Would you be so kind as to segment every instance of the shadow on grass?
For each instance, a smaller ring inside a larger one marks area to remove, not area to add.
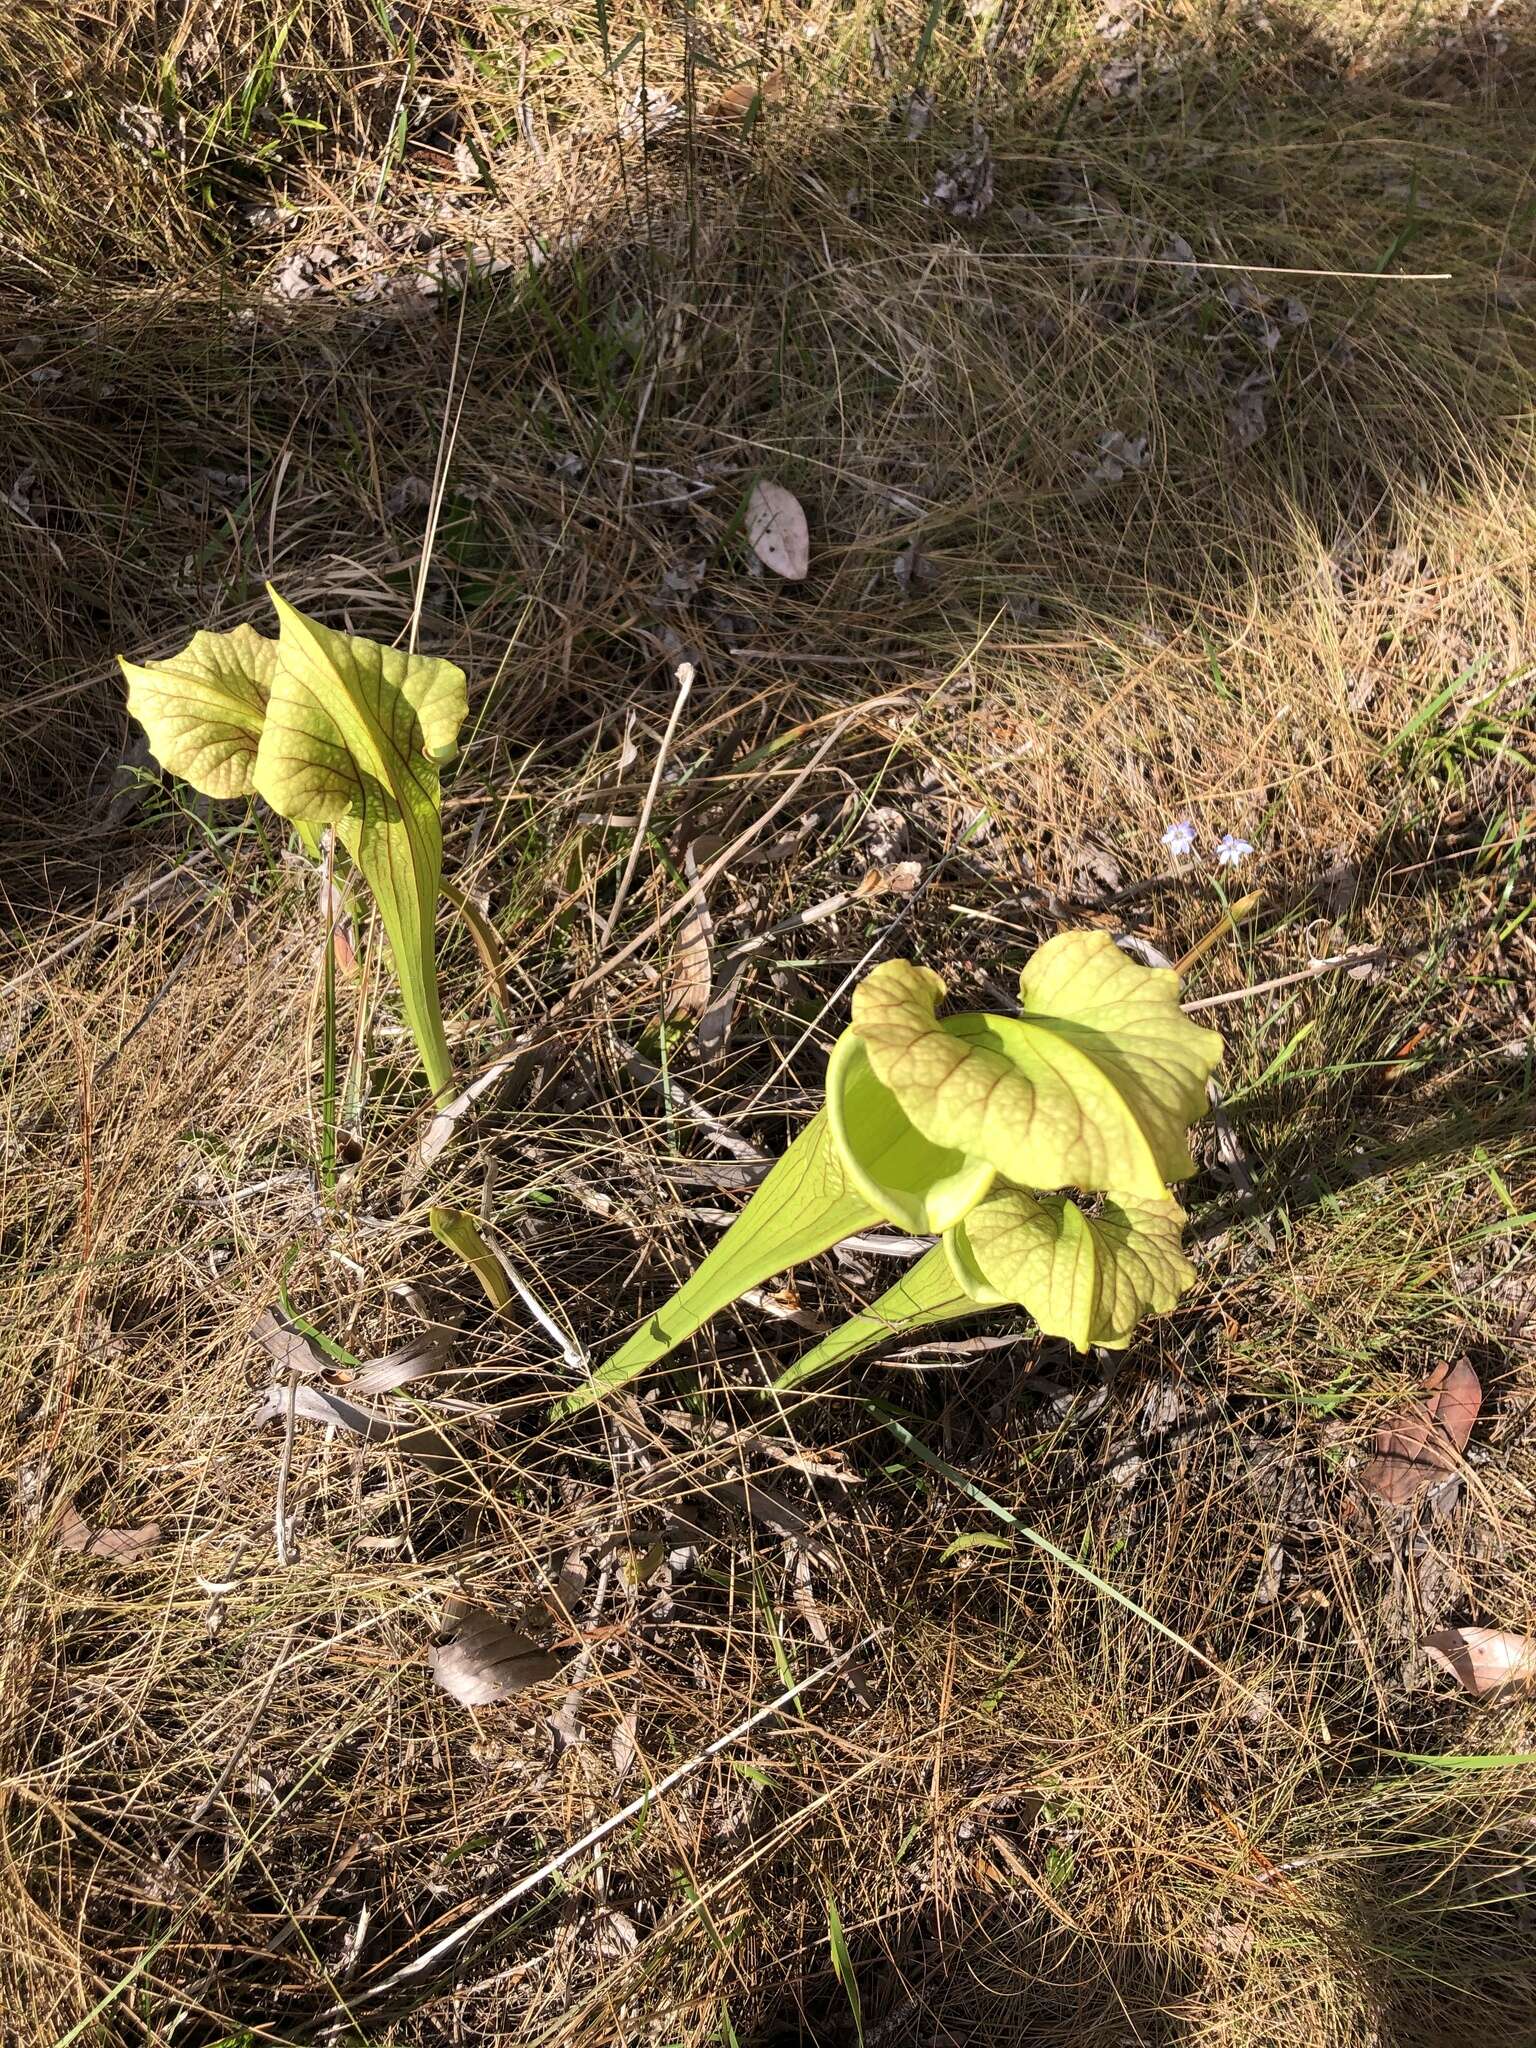
[[[1168,616],[1231,617],[1302,521],[1339,544],[1339,576],[1393,535],[1393,505],[1415,490],[1466,492],[1507,457],[1529,319],[1519,308],[1530,229],[1510,224],[1531,141],[1525,47],[1434,36],[1346,67],[1307,13],[1271,9],[1271,33],[1195,48],[1164,38],[1131,84],[1085,72],[1073,94],[997,108],[996,198],[977,222],[953,221],[924,195],[960,135],[938,129],[918,147],[874,116],[805,136],[722,138],[688,163],[673,132],[603,217],[552,223],[540,267],[476,285],[462,304],[348,304],[242,305],[238,280],[202,303],[12,304],[7,392],[16,515],[2,524],[11,679],[0,708],[0,896],[23,929],[80,910],[175,841],[175,820],[123,787],[137,760],[113,655],[171,646],[198,626],[258,611],[265,576],[322,611],[393,637],[409,607],[439,442],[452,419],[456,461],[425,592],[426,642],[468,662],[478,691],[469,766],[499,764],[536,739],[558,757],[570,734],[662,696],[678,648],[700,655],[711,709],[767,693],[836,693],[849,648],[867,679],[932,683],[999,617],[1026,663],[1087,613],[1112,640],[1139,643],[1151,590]],[[803,591],[747,577],[733,527],[758,465],[799,486],[812,509],[817,558]],[[946,359],[922,278],[961,321],[969,287],[997,362],[995,395],[962,344]],[[1098,435],[1156,419],[1156,445],[1113,484],[1092,482]],[[931,323],[932,360],[894,361],[901,300]],[[847,282],[863,266],[877,313],[878,351],[863,343]],[[888,565],[911,542],[927,564],[896,593]],[[1367,274],[1411,266],[1450,282],[1395,288]],[[1196,275],[1179,254],[1196,239],[1214,268]],[[983,474],[983,502],[966,502],[966,473]]]

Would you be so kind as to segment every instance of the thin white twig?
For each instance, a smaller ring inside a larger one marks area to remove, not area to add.
[[[582,1346],[540,1302],[525,1282],[500,1237],[487,1230],[486,1235],[493,1251],[509,1282],[529,1312],[554,1343],[569,1367],[584,1371],[590,1368],[590,1359]]]
[[[276,1557],[279,1567],[287,1568],[293,1561],[288,1542],[287,1523],[287,1500],[295,1443],[297,1375],[290,1371],[288,1375],[284,1436],[274,1495],[274,1532]]]
[[[404,1982],[418,1976],[456,1950],[484,1924],[641,1813],[709,1760],[814,1686],[831,1676],[883,1633],[883,1627],[874,1630],[807,1677],[789,1687],[613,1814],[473,1913],[469,1918],[378,1985],[363,1988],[349,2002],[351,2009],[372,2002]]]
[[[677,692],[658,752],[652,775],[637,823],[627,859],[601,937],[602,945],[608,943],[625,900],[637,866],[675,732],[695,679],[695,669],[690,662],[681,662],[676,669]]]
[[[1385,948],[1366,948],[1343,955],[1311,960],[1305,969],[1238,989],[1219,993],[1185,1003],[1182,1007],[1187,1012],[1195,1012],[1226,1005],[1252,997],[1272,993],[1313,979],[1330,970],[1372,965],[1390,957]]]

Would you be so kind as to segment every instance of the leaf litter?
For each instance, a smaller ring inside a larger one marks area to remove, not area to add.
[[[1357,1475],[1361,1487],[1391,1505],[1407,1505],[1430,1487],[1456,1474],[1482,1405],[1481,1383],[1469,1359],[1463,1358],[1437,1367],[1414,1400],[1395,1412],[1378,1432],[1372,1455],[1362,1462]]]
[[[744,529],[748,543],[765,567],[787,581],[801,581],[809,571],[809,534],[807,518],[799,500],[787,488],[771,480],[759,479],[751,488],[744,516]]]
[[[158,1522],[149,1522],[136,1527],[93,1529],[72,1503],[63,1512],[54,1539],[61,1551],[125,1562],[137,1561],[162,1540],[162,1528]]]
[[[418,1461],[437,1478],[464,1473],[471,1453],[471,1429],[495,1411],[481,1404],[441,1395],[431,1404],[467,1424],[458,1440],[433,1424],[422,1421],[420,1398],[407,1397],[410,1413],[395,1415],[376,1401],[353,1396],[385,1396],[443,1369],[448,1361],[452,1333],[440,1325],[429,1325],[391,1353],[355,1365],[345,1392],[322,1382],[337,1368],[280,1308],[265,1311],[251,1333],[278,1366],[278,1376],[247,1410],[246,1423],[250,1429],[293,1419],[317,1422]]]
[[[672,945],[666,984],[665,1012],[670,1019],[701,1019],[709,1008],[712,991],[711,943],[714,928],[707,897],[702,893],[680,925]],[[698,883],[700,871],[694,844],[690,842],[684,857],[684,870],[689,884]]]
[[[557,1675],[566,1660],[486,1609],[473,1608],[464,1616],[452,1638],[429,1652],[429,1665],[437,1685],[459,1704],[471,1708],[502,1703],[525,1690],[548,1682]]]
[[[1439,1629],[1423,1639],[1421,1648],[1433,1661],[1453,1676],[1466,1692],[1479,1699],[1510,1690],[1536,1689],[1536,1641],[1527,1635],[1481,1627]]]

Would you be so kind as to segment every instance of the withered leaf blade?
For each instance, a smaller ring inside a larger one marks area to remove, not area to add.
[[[495,1704],[555,1677],[563,1660],[486,1609],[471,1609],[452,1639],[432,1650],[428,1659],[436,1684],[458,1703],[467,1707]]]
[[[448,1361],[453,1332],[444,1326],[434,1323],[410,1337],[405,1343],[389,1353],[366,1361],[351,1377],[347,1385],[352,1393],[373,1395],[391,1392],[415,1380],[439,1372]]]
[[[56,1536],[58,1547],[67,1552],[106,1558],[121,1562],[135,1561],[161,1540],[161,1525],[153,1522],[130,1528],[92,1530],[72,1504],[64,1511]]]
[[[788,581],[804,580],[809,568],[809,537],[806,516],[797,498],[783,486],[762,478],[752,488],[745,510],[744,528],[749,545],[768,569]]]
[[[326,1359],[279,1307],[272,1306],[265,1309],[252,1328],[252,1336],[268,1353],[281,1370],[304,1376],[325,1371]]]
[[[723,1480],[713,1482],[701,1490],[719,1503],[731,1505],[782,1539],[805,1536],[813,1526],[812,1521],[775,1489],[760,1480]]]
[[[299,1382],[292,1392],[293,1413],[299,1418],[339,1427],[371,1444],[385,1445],[420,1462],[434,1476],[441,1477],[466,1470],[469,1446],[460,1449],[440,1430],[417,1422],[397,1420],[312,1383]],[[249,1412],[249,1425],[258,1426],[286,1417],[290,1391],[281,1384],[269,1388]]]
[[[707,1065],[717,1060],[724,1051],[729,1040],[738,996],[746,974],[746,960],[739,959],[731,963],[723,981],[710,995],[707,1005],[699,1017],[695,1035],[701,1059]]]
[[[332,953],[337,973],[347,977],[355,976],[357,969],[355,931],[344,891],[339,888],[332,875],[324,875],[321,884],[319,909],[322,926],[329,931]]]
[[[1446,1628],[1431,1633],[1420,1645],[1428,1655],[1454,1676],[1466,1692],[1479,1698],[1508,1688],[1529,1689],[1536,1685],[1536,1642],[1524,1634],[1479,1627]]]
[[[1482,1387],[1470,1360],[1463,1358],[1437,1368],[1414,1401],[1392,1416],[1377,1434],[1373,1454],[1359,1467],[1358,1478],[1363,1488],[1393,1505],[1406,1505],[1428,1488],[1454,1473],[1480,1411]]]
[[[711,941],[714,929],[707,899],[701,896],[679,928],[672,948],[666,994],[666,1015],[673,1020],[701,1017],[709,1006],[712,989]],[[690,843],[685,855],[685,872],[690,883],[698,881],[699,869],[694,846]]]

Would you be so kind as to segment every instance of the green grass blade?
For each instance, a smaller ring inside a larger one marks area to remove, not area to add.
[[[1400,1752],[1390,1750],[1381,1753],[1393,1760],[1418,1767],[1448,1773],[1474,1773],[1521,1768],[1536,1765],[1536,1752],[1517,1753],[1455,1754],[1424,1754]]]
[[[1098,1593],[1130,1613],[1246,1697],[1258,1700],[1262,1695],[1233,1677],[1221,1666],[1135,1600],[1035,1530],[923,1443],[883,1400],[866,1396],[863,1405],[911,1455],[934,1471],[1038,1549],[1085,1581]]]
[[[841,1918],[830,1889],[827,1893],[828,1944],[835,1975],[847,1998],[859,2047],[863,2048],[864,2034],[861,1997]]]

